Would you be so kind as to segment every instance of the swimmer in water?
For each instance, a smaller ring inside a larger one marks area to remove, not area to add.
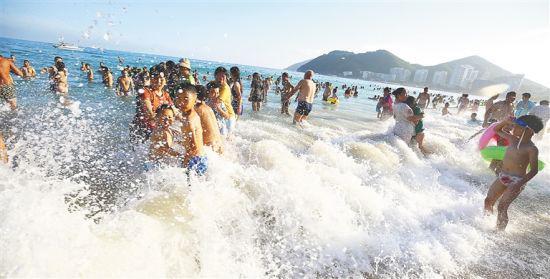
[[[28,79],[34,78],[36,76],[36,72],[34,68],[31,65],[29,60],[24,60],[24,64],[22,68],[21,66],[21,71],[23,74],[23,78]]]
[[[10,106],[12,110],[16,110],[17,106],[16,97],[16,90],[15,85],[11,76],[10,73],[13,73],[21,77],[24,75],[15,65],[12,60],[4,58],[5,57],[0,57],[0,100],[6,101]]]
[[[195,86],[188,84],[189,85],[177,86],[176,90],[177,94],[175,98],[175,104],[182,114],[182,125],[181,129],[182,137],[182,144],[185,149],[185,153],[183,157],[183,166],[189,170],[195,172],[199,175],[204,175],[208,168],[208,162],[203,150],[203,130],[200,119],[194,108],[195,108],[197,96],[197,92]]]
[[[117,96],[128,96],[133,94],[134,87],[133,80],[129,75],[127,70],[123,70],[121,71],[121,75],[117,80],[117,85],[116,92]]]
[[[539,132],[543,127],[541,119],[536,116],[530,115],[526,115],[513,120],[505,120],[496,125],[494,129],[499,135],[509,141],[503,161],[502,169],[497,178],[490,187],[484,202],[485,211],[489,214],[493,214],[493,206],[499,198],[497,224],[497,230],[503,230],[507,227],[508,217],[507,211],[511,203],[515,200],[525,187],[526,183],[532,179],[538,172],[538,149],[531,140],[534,134]],[[513,126],[511,133],[502,131],[507,126]],[[527,173],[527,166],[531,167]]]
[[[104,68],[102,71],[102,76],[103,84],[108,88],[112,88],[113,84],[113,77],[110,69],[108,68]]]
[[[198,92],[197,97],[197,101],[195,106],[195,110],[198,115],[200,119],[203,132],[203,142],[205,146],[210,146],[216,153],[223,154],[223,145],[217,119],[213,111],[213,109],[206,104],[207,98],[208,96],[206,88],[200,85],[196,86]]]
[[[175,115],[174,109],[169,104],[163,104],[156,110],[156,126],[150,138],[151,144],[150,143],[149,156],[150,160],[156,163],[164,163],[168,162],[172,159],[178,158],[181,154],[174,150],[174,136],[170,126],[174,123]]]
[[[294,88],[289,95],[289,99],[297,92],[299,92],[297,98],[298,104],[294,115],[293,124],[300,123],[308,118],[309,115],[312,110],[312,104],[314,96],[315,90],[315,85],[312,80],[314,73],[311,69],[305,72],[304,77]]]

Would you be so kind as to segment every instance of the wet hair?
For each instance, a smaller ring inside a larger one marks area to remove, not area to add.
[[[282,77],[287,77],[290,75],[286,72],[283,72]],[[330,83],[326,82],[327,85]]]
[[[198,94],[197,89],[195,86],[187,83],[183,83],[185,84],[181,84],[177,85],[175,89],[176,95],[178,95],[185,92],[189,92],[196,95]],[[181,93],[180,91],[181,89]]]
[[[428,87],[424,87],[424,90],[428,90],[429,88]]]
[[[517,120],[523,121],[524,123],[536,133],[540,132],[544,127],[544,125],[542,121],[538,116],[532,115],[524,115],[520,117]]]
[[[515,91],[511,91],[506,94],[506,98],[508,98],[510,96],[514,95],[515,97],[516,93]]]
[[[219,82],[215,81],[210,81],[206,86],[207,90],[210,90],[216,88],[220,88],[220,86],[221,86]]]
[[[406,91],[406,89],[402,87],[398,88],[391,93],[393,95],[396,97],[400,95],[405,93]]]
[[[230,68],[230,71],[231,75],[234,75],[240,78],[240,69],[236,66],[234,66]]]
[[[254,72],[252,76],[254,78],[260,78],[260,77],[259,73],[255,72]]]
[[[195,88],[198,93],[197,94],[197,99],[201,101],[206,101],[207,97],[208,96],[206,87],[202,85],[196,85]]]
[[[58,71],[63,71],[65,68],[65,64],[62,62],[60,61],[56,63],[56,67]]]
[[[62,57],[58,56],[56,56],[55,58],[54,56],[54,61],[61,60],[62,60]]]
[[[223,67],[219,66],[221,67],[217,67],[215,70],[214,75],[216,75],[220,73],[227,74],[227,70]]]
[[[172,106],[168,104],[163,104],[159,106],[155,112],[157,116],[161,115],[161,113],[165,110],[170,109],[175,115],[175,112]]]
[[[475,112],[471,114],[471,117],[474,118],[477,116],[477,112],[476,114]]]
[[[531,98],[531,94],[529,93],[523,93],[522,96],[524,97]]]
[[[174,61],[170,60],[166,61],[166,67],[171,68],[175,67],[176,65]]]
[[[408,96],[406,100],[403,102],[406,103],[412,110],[415,106],[416,108],[415,97],[411,96]]]
[[[389,87],[386,87],[382,90],[385,92],[390,92],[391,91]]]
[[[543,100],[538,103],[541,105],[549,105],[549,101],[547,100]]]
[[[462,97],[468,97],[470,95],[466,94],[462,94]]]
[[[450,106],[450,104],[451,103],[447,102],[446,101],[445,106]]]
[[[30,61],[25,59],[24,61],[23,59],[23,63],[28,63],[26,62],[30,63]]]

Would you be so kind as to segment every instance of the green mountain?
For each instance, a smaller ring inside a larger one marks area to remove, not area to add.
[[[285,69],[285,70],[296,71],[297,71],[299,67],[311,61],[313,59],[310,59],[300,62],[294,64],[289,66],[286,68]]]
[[[354,74],[350,77],[357,78],[361,77],[361,71],[368,71],[378,73],[389,73],[391,67],[400,67],[410,70],[414,77],[414,71],[418,69],[429,69],[427,86],[432,79],[433,75],[436,71],[448,71],[448,79],[455,68],[461,65],[470,65],[479,71],[478,79],[483,79],[485,84],[501,84],[512,78],[513,73],[494,64],[479,56],[475,55],[431,66],[425,66],[417,64],[412,64],[400,58],[387,50],[379,50],[371,52],[358,53],[336,50],[318,57],[298,67],[297,71],[304,72],[310,69],[317,73],[336,76],[342,76],[344,71],[350,71]],[[539,98],[544,98],[548,99],[550,95],[550,89],[533,81],[524,78],[522,84],[518,91],[522,92],[529,92],[535,95]]]

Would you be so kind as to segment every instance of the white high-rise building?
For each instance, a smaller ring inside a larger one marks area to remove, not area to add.
[[[419,69],[421,70],[416,70],[415,73],[413,80],[416,83],[425,83],[428,77],[429,71],[430,70],[424,69]]]
[[[351,71],[344,71],[343,74],[344,77],[348,76],[352,76],[353,74],[353,72]]]
[[[468,65],[460,65],[455,68],[451,76],[449,83],[450,86],[453,87],[468,88],[471,83],[470,79],[468,78],[472,76],[472,71],[473,73],[474,69],[472,66]],[[477,78],[477,73],[475,77]]]
[[[436,71],[433,76],[432,80],[432,84],[438,86],[445,86],[447,81],[448,72],[446,71]]]
[[[390,75],[395,75],[396,77],[396,81],[404,82],[409,80],[411,75],[411,71],[400,67],[394,67],[390,69]]]

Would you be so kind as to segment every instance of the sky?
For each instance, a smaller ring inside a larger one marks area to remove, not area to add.
[[[112,49],[151,53],[282,69],[292,64],[336,50],[362,52],[386,49],[409,62],[429,66],[472,55],[478,55],[514,73],[523,73],[528,78],[550,87],[550,75],[546,67],[550,60],[550,0],[487,0],[426,0],[422,1],[404,0],[370,1],[350,0],[232,0],[177,1],[173,0],[149,1],[92,0],[88,1],[44,0],[0,0],[0,36],[55,43],[62,35],[65,41],[77,43],[82,46],[94,46]]]

